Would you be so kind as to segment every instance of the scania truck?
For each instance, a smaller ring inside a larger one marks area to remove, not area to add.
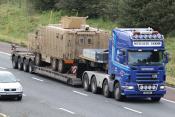
[[[92,93],[99,93],[100,90],[105,97],[109,97],[113,95],[116,100],[122,100],[128,98],[149,98],[153,101],[158,102],[166,93],[165,85],[166,75],[166,70],[165,66],[168,62],[169,57],[167,52],[165,50],[164,36],[157,31],[155,31],[151,28],[116,28],[112,30],[112,35],[110,39],[108,39],[108,48],[104,49],[94,49],[84,48],[82,53],[76,61],[71,67],[70,71],[74,71],[73,73],[69,72],[65,73],[61,73],[57,71],[53,71],[50,64],[45,64],[41,66],[37,66],[35,63],[36,57],[34,53],[27,51],[18,51],[14,49],[11,57],[13,68],[18,68],[18,58],[20,57],[22,61],[23,65],[23,70],[32,73],[37,73],[43,75],[60,80],[69,84],[76,85],[83,85],[83,88],[87,91],[92,91]]]

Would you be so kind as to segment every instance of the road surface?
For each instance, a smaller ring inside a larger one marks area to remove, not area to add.
[[[0,70],[11,71],[17,78],[21,80],[21,84],[23,85],[24,89],[23,101],[8,100],[0,99],[0,113],[8,115],[10,117],[175,117],[175,88],[167,88],[168,92],[166,96],[158,103],[153,103],[149,100],[137,100],[139,99],[124,101],[126,102],[118,102],[111,98],[106,98],[102,95],[84,91],[81,87],[79,88],[72,87],[60,82],[44,77],[34,74],[25,73],[25,72],[12,69],[10,58],[10,45],[4,43],[0,43]]]

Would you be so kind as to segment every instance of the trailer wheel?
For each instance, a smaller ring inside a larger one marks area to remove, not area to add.
[[[29,64],[29,73],[31,73],[32,75],[33,71],[33,61],[30,61]]]
[[[18,69],[20,70],[23,70],[23,62],[20,56],[18,59],[18,63],[17,61],[18,65]]]
[[[41,54],[37,53],[35,56],[35,63],[37,66],[41,66]]]
[[[58,65],[58,71],[61,73],[65,72],[64,71],[65,65],[63,60],[59,60]]]
[[[119,101],[123,101],[124,100],[124,96],[121,95],[121,88],[119,83],[115,83],[114,88],[114,98]]]
[[[85,73],[83,77],[83,86],[84,90],[89,91],[89,78],[87,73]]]
[[[17,69],[18,67],[17,57],[16,56],[12,56],[12,65],[13,69]]]
[[[23,65],[23,70],[26,72],[30,71],[29,70],[29,63],[27,59],[25,59]]]
[[[103,93],[103,95],[108,98],[111,96],[109,89],[108,82],[106,79],[103,83],[103,89],[102,87]]]
[[[151,101],[154,102],[159,102],[161,98],[162,97],[151,97]]]
[[[52,69],[52,70],[56,71],[57,69],[57,60],[56,59],[52,59],[51,63]]]
[[[96,78],[94,75],[91,80],[91,89],[92,93],[96,94],[98,91],[97,83]]]

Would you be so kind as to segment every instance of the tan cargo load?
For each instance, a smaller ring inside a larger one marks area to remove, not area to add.
[[[77,29],[81,28],[81,26],[86,24],[86,17],[72,17],[64,16],[66,17],[62,17],[61,20],[61,24],[63,28],[68,29]]]
[[[35,33],[29,35],[28,40],[29,38],[29,50],[35,53],[39,53],[41,55],[42,61],[49,62],[47,63],[52,63],[53,60],[57,60],[57,61],[61,60],[66,64],[73,64],[75,60],[78,60],[83,51],[83,49],[105,49],[108,47],[108,43],[109,33],[95,28],[90,27],[86,25],[80,25],[82,26],[78,29],[67,29],[63,28],[61,24],[49,24],[51,25],[41,27],[37,29]]]

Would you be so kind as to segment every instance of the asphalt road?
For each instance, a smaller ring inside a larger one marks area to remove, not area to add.
[[[0,112],[7,115],[11,117],[175,117],[175,89],[171,88],[167,88],[168,94],[158,103],[153,103],[149,100],[137,100],[139,99],[124,101],[126,102],[118,102],[111,98],[106,98],[99,94],[97,95],[85,91],[81,88],[77,88],[69,86],[60,82],[44,77],[34,74],[25,73],[25,72],[12,69],[11,65],[10,56],[8,53],[10,49],[7,47],[11,47],[8,44],[0,43],[0,70],[10,71],[15,74],[16,77],[21,80],[21,84],[23,85],[24,89],[23,101],[8,100],[0,99]]]

